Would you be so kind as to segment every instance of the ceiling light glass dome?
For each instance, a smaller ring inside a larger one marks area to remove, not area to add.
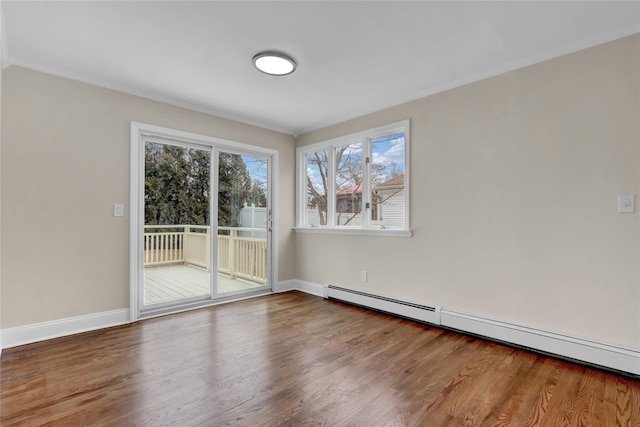
[[[257,69],[264,73],[272,75],[281,76],[290,74],[294,72],[296,68],[296,62],[289,56],[281,52],[273,51],[266,51],[256,54],[253,58],[253,62]]]

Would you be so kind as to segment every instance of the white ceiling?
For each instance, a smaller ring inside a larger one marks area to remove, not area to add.
[[[294,135],[594,45],[640,31],[640,1],[568,2],[398,2],[299,2],[127,1],[23,2],[3,0],[3,66],[15,64],[290,133]],[[294,74],[282,77],[267,76],[254,69],[250,60],[256,52],[269,49],[282,50],[295,58],[299,66]]]

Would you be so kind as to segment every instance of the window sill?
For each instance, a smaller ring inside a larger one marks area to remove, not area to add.
[[[410,230],[388,229],[370,229],[348,228],[322,227],[294,227],[295,233],[322,234],[351,235],[374,236],[397,237],[412,237],[414,231]]]

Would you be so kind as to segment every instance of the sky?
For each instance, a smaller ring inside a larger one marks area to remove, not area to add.
[[[397,172],[404,173],[405,168],[405,160],[404,145],[405,147],[404,133],[399,133],[372,139],[372,159],[373,163],[395,163],[397,166]],[[308,164],[307,167],[307,174],[311,179],[316,189],[323,191],[318,169],[317,166]],[[359,149],[360,144],[353,144],[354,150]],[[387,179],[392,178],[389,175]],[[344,152],[349,153],[348,150]]]
[[[261,182],[266,182],[267,166],[266,168],[267,162],[266,158],[261,158],[250,156],[243,155],[242,158],[247,168],[247,170],[252,180],[257,179]]]
[[[404,153],[404,134],[402,133],[372,139],[372,159],[374,163],[393,162],[397,164],[399,170],[404,171],[405,162]]]

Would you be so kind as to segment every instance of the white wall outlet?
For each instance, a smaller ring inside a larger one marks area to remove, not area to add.
[[[635,212],[635,205],[634,201],[635,197],[634,195],[618,195],[618,213],[631,213]]]
[[[122,204],[114,204],[113,207],[113,213],[114,217],[123,217],[124,215],[124,205]]]
[[[367,271],[361,271],[361,282],[367,282]]]

